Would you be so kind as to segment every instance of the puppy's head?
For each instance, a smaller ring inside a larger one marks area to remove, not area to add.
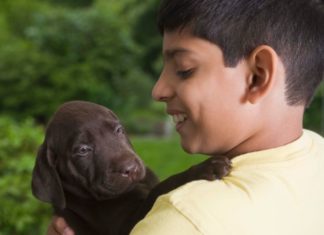
[[[123,128],[115,114],[108,109],[102,106],[88,102],[76,101],[72,101],[64,104],[60,107],[51,120],[48,125],[44,142],[39,150],[33,174],[32,187],[34,195],[41,200],[51,203],[58,207],[65,208],[65,202],[64,191],[86,198],[92,197],[98,200],[103,200],[116,197],[132,189],[134,185],[144,177],[145,173],[145,169],[141,160],[134,151],[125,133]]]

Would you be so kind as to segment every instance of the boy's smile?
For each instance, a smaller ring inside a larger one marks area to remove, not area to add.
[[[181,137],[181,143],[184,149],[191,153],[201,153],[210,154],[225,153],[235,147],[246,139],[249,134],[247,134],[251,112],[249,112],[249,105],[244,105],[244,96],[246,87],[247,67],[245,63],[240,63],[234,68],[225,67],[221,50],[215,45],[202,39],[192,36],[184,31],[177,32],[164,32],[163,45],[164,67],[159,79],[154,88],[152,94],[154,99],[160,101],[165,102],[167,106],[167,113],[171,115],[176,125],[176,128]]]
[[[187,114],[184,113],[178,110],[176,110],[168,109],[167,112],[172,118],[173,121],[176,126],[176,129],[179,130],[180,128],[185,122],[188,118]]]

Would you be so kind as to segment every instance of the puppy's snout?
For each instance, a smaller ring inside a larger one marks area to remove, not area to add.
[[[128,162],[122,165],[119,171],[122,177],[127,177],[133,180],[137,180],[137,179],[139,175],[140,168],[137,162],[135,161],[130,161],[132,162]]]

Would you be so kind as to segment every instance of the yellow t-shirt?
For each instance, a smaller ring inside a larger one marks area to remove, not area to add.
[[[290,144],[277,148],[245,154],[237,157],[232,162],[233,168],[230,175],[221,180],[209,182],[202,180],[189,183],[169,193],[158,198],[152,209],[143,220],[138,223],[130,235],[251,235],[324,235],[324,139],[315,133],[305,130],[302,137]]]

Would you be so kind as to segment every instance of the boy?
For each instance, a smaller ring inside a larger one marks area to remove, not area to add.
[[[232,173],[222,180],[213,182],[197,181],[185,185],[159,198],[147,216],[135,226],[131,234],[136,235],[150,234],[155,235],[177,234],[196,235],[227,235],[231,234],[250,235],[303,235],[307,234],[324,235],[324,138],[302,128],[304,110],[311,101],[313,94],[323,78],[324,70],[324,24],[323,2],[312,0],[163,0],[159,11],[158,24],[163,35],[163,46],[164,68],[152,92],[154,99],[166,103],[167,113],[174,118],[177,130],[181,138],[181,145],[187,152],[211,155],[224,154],[232,158]],[[57,226],[61,221],[54,222],[59,229],[66,226]]]

